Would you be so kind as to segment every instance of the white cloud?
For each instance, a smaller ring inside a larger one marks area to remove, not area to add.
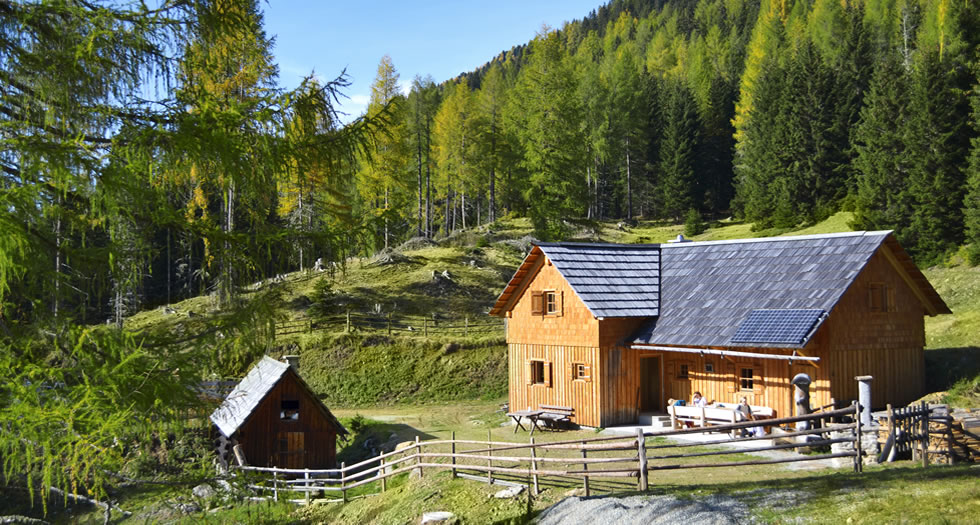
[[[349,100],[351,105],[363,106],[367,106],[371,98],[367,95],[359,94],[354,94],[356,95],[351,95]]]

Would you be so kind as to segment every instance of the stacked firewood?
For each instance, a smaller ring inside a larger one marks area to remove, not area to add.
[[[929,437],[928,443],[929,451],[929,462],[936,464],[947,464],[951,462],[975,462],[980,460],[980,414],[961,409],[951,410],[945,405],[930,405]],[[878,417],[878,439],[880,446],[884,447],[889,435],[889,429],[887,417]],[[913,443],[912,447],[917,450],[913,455],[918,457],[919,443]]]

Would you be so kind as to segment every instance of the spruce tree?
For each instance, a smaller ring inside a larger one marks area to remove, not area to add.
[[[970,96],[972,108],[971,124],[974,136],[971,140],[971,148],[967,171],[967,194],[965,199],[964,216],[966,231],[966,239],[970,244],[968,255],[970,264],[975,265],[980,264],[980,66],[975,64],[974,68],[977,72]]]
[[[699,145],[699,132],[700,124],[695,103],[691,93],[684,84],[678,81],[672,81],[666,91],[663,110],[664,124],[658,167],[659,178],[657,187],[662,205],[660,212],[661,216],[679,220],[690,210],[698,210],[702,205],[704,189],[695,171],[695,155]]]

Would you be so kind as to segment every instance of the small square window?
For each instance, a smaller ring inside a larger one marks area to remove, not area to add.
[[[681,379],[685,379],[689,378],[689,364],[680,364],[677,377]]]
[[[893,310],[890,299],[891,290],[888,285],[881,283],[874,283],[869,285],[868,290],[869,308],[871,312],[888,312]]]
[[[573,373],[573,380],[581,380],[585,381],[590,379],[590,368],[588,365],[581,363],[576,363],[572,365]]]
[[[708,373],[713,373],[714,371],[713,363],[711,362],[706,362],[705,365],[705,372]]]
[[[299,400],[281,400],[281,406],[280,419],[284,421],[295,421],[299,419]]]
[[[753,390],[754,386],[754,370],[751,368],[742,368],[740,371],[740,390]]]

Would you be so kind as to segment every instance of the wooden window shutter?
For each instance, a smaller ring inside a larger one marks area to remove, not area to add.
[[[592,369],[591,365],[585,365],[585,369],[586,377],[583,379],[587,382],[591,382],[592,380]]]
[[[895,300],[895,288],[892,286],[887,286],[885,290],[885,311],[889,312],[893,312],[897,310]]]
[[[532,291],[531,298],[531,315],[544,315],[544,293],[540,291]]]
[[[563,290],[556,293],[557,308],[555,315],[558,316],[562,316],[564,307],[564,292]]]
[[[533,370],[532,361],[528,360],[525,367],[526,381],[527,386],[533,384]]]
[[[544,387],[551,387],[552,383],[551,378],[551,363],[546,361],[543,365],[544,371]]]
[[[765,389],[764,380],[764,369],[761,365],[754,368],[753,389],[754,393],[757,395],[763,394]],[[757,399],[758,404],[761,404],[761,400]]]

